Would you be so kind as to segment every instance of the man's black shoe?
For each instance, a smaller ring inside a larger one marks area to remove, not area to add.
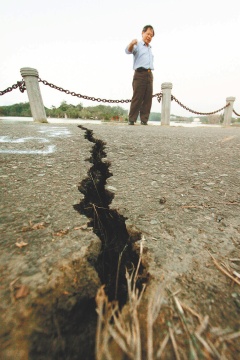
[[[129,125],[134,125],[134,122],[133,121],[129,121],[128,124]]]
[[[147,122],[145,122],[141,121],[141,125],[148,125]]]

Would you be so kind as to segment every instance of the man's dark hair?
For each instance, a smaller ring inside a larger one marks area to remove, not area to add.
[[[148,25],[144,26],[144,27],[142,31],[142,32],[146,32],[149,28],[153,31],[153,37],[155,35],[153,27],[151,25]]]

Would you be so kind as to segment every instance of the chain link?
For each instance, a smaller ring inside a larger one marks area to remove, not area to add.
[[[88,100],[106,103],[127,103],[131,102],[131,99],[123,100],[113,100],[109,99],[97,98],[80,94],[76,93],[77,92],[72,92],[61,87],[55,85],[45,80],[43,80],[40,78],[38,78],[38,81],[43,83],[43,84],[48,86],[61,92],[65,92],[67,94]],[[152,96],[157,98],[160,103],[162,97],[162,93],[158,93],[154,95]]]
[[[172,95],[171,96],[171,100],[173,100],[179,104],[180,106],[186,110],[191,112],[195,114],[202,115],[212,115],[217,113],[222,110],[226,108],[231,104],[229,103],[227,104],[223,107],[222,108],[215,111],[206,113],[200,112],[199,112],[192,110],[184,105]]]
[[[235,115],[240,117],[240,113],[239,115],[233,108],[233,112]]]
[[[163,95],[161,91],[160,93],[158,93],[152,96],[153,98],[156,97],[157,97],[158,102],[160,103]]]
[[[19,88],[19,90],[23,93],[26,89],[25,83],[23,79],[22,81],[17,81],[17,83],[6,89],[2,91],[0,91],[0,96],[1,96],[9,92],[10,92],[15,89]]]

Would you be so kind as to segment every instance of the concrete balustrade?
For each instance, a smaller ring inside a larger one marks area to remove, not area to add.
[[[162,100],[161,119],[161,125],[165,126],[169,126],[170,125],[170,121],[171,103],[171,95],[172,83],[168,82],[164,83],[163,82],[161,86],[162,94]]]
[[[37,70],[29,67],[25,67],[20,69],[21,74],[25,82],[27,92],[29,100],[33,121],[38,122],[45,123],[49,122],[47,120],[39,85],[38,78],[39,75]]]
[[[231,104],[225,108],[224,113],[224,117],[223,126],[230,126],[231,124],[233,110],[233,106],[235,99],[235,97],[227,97],[226,100],[227,105],[229,103]]]

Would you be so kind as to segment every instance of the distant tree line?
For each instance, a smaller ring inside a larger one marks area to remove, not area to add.
[[[75,119],[79,118],[84,119],[92,119],[109,120],[113,118],[127,118],[128,111],[119,106],[109,106],[101,105],[86,107],[84,108],[80,102],[78,105],[67,104],[67,101],[62,101],[59,107],[52,106],[50,109],[45,107],[46,115],[47,117],[56,118],[70,118]],[[13,116],[26,117],[31,116],[30,103],[20,103],[12,105],[8,106],[0,106],[0,116]]]
[[[199,122],[203,124],[219,125],[223,123],[224,119],[224,115],[222,114],[211,114],[213,115],[200,116],[196,116],[186,117],[171,115],[171,120],[178,122],[192,122],[197,120],[195,119],[199,119]],[[232,118],[232,124],[236,123],[240,123],[240,118]]]
[[[119,120],[119,119],[127,121],[128,119],[128,111],[119,106],[112,106],[100,105],[85,107],[84,108],[80,102],[78,105],[67,104],[67,101],[62,101],[59,107],[52,106],[50,109],[45,107],[47,117],[53,118],[90,119],[95,119],[108,121],[109,120]],[[30,107],[29,101],[25,103],[20,103],[8,106],[0,106],[0,116],[7,116],[28,117],[32,117]],[[200,116],[199,119],[201,123],[210,124],[221,124],[223,121],[223,114],[214,114],[216,115]],[[186,117],[171,115],[171,120],[183,122],[190,122],[195,120],[196,116]],[[161,113],[151,112],[149,119],[151,121],[161,121]],[[231,120],[234,123],[240,122],[240,118]]]
[[[23,117],[27,117],[31,116],[31,112],[29,103],[18,103],[20,104],[16,104],[8,106],[0,106],[0,116],[14,116]]]
[[[78,119],[76,118],[87,119],[110,120],[110,119],[118,117],[124,118],[127,117],[127,110],[126,110],[119,106],[112,106],[100,105],[85,107],[84,108],[80,102],[78,105],[67,104],[67,102],[63,101],[58,108],[54,106],[50,109],[46,109],[46,116],[54,118],[64,118]]]
[[[59,107],[52,106],[50,109],[45,107],[46,115],[47,117],[54,118],[88,119],[109,120],[115,120],[122,119],[127,121],[128,117],[128,111],[119,106],[112,106],[100,105],[85,107],[84,108],[80,102],[78,105],[67,104],[67,101],[62,101]],[[21,103],[8,106],[0,106],[0,116],[10,116],[27,117],[31,117],[31,113],[29,101],[25,103]],[[150,115],[150,121],[161,121],[161,114],[153,112]]]

